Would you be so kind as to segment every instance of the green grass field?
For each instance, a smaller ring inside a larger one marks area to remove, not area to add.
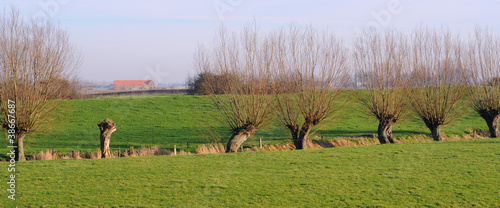
[[[83,152],[96,151],[100,144],[97,123],[106,118],[111,118],[117,125],[117,131],[111,136],[111,149],[127,149],[131,146],[139,147],[156,145],[162,148],[171,148],[175,145],[179,148],[185,149],[190,141],[190,150],[194,151],[196,144],[214,142],[215,138],[208,134],[201,132],[208,126],[216,131],[221,137],[223,142],[227,142],[229,135],[227,130],[222,123],[216,121],[213,117],[217,113],[208,96],[167,95],[162,96],[135,96],[80,100],[68,100],[58,110],[51,125],[51,129],[28,135],[25,140],[25,150],[28,154],[48,150],[55,150],[59,152],[69,152],[73,150],[79,150]],[[354,101],[353,97],[346,93],[342,99],[345,105],[334,119],[321,123],[312,136],[322,136],[326,139],[360,135],[375,134],[379,123],[368,114],[364,108]],[[450,135],[460,135],[465,133],[465,129],[487,129],[485,122],[474,112],[463,105],[462,114],[453,122],[443,128],[443,133]],[[271,144],[275,140],[281,141],[289,139],[288,131],[276,122],[272,122],[257,132],[245,145],[257,145],[259,137]],[[431,134],[425,126],[418,118],[410,117],[396,125],[393,129],[396,136],[406,136],[414,134]],[[0,148],[0,157],[5,157],[6,145]]]
[[[291,206],[295,207],[378,206],[452,206],[459,207],[482,206],[500,206],[499,192],[500,180],[500,142],[497,138],[471,141],[440,142],[352,147],[300,151],[239,153],[235,154],[166,156],[88,160],[31,161],[18,163],[16,167],[17,197],[15,203],[7,198],[6,188],[1,191],[0,207],[99,207],[276,207]],[[109,117],[117,123],[117,130],[111,138],[111,149],[156,145],[162,148],[185,148],[188,141],[192,152],[196,144],[214,142],[215,138],[201,132],[208,126],[217,132],[225,143],[229,132],[213,116],[217,113],[207,96],[164,95],[160,96],[121,97],[81,100],[69,100],[59,109],[49,130],[28,135],[25,144],[27,154],[50,149],[65,153],[73,150],[96,151],[99,147],[99,133],[97,122]],[[378,122],[369,116],[364,108],[355,102],[349,95],[345,94],[342,101],[348,101],[334,119],[322,123],[313,134],[327,139],[376,133]],[[465,129],[486,129],[485,121],[462,104],[462,114],[452,123],[443,128],[443,133],[450,135],[460,135],[466,133]],[[260,130],[246,145],[254,145],[259,137],[271,144],[289,139],[288,132],[274,121]],[[410,117],[394,126],[394,135],[402,137],[417,134],[430,134],[419,118]],[[0,156],[4,157],[8,150],[0,146]],[[8,181],[7,171],[3,172],[4,181]],[[8,163],[1,163],[6,170]]]
[[[8,199],[4,183],[0,201],[1,207],[105,207],[357,207],[474,207],[500,207],[500,139],[481,139],[481,140],[398,144],[277,152],[256,152],[210,155],[154,156],[130,158],[117,158],[94,160],[82,159],[76,160],[33,161],[19,163],[16,170],[17,194],[15,203]],[[6,175],[2,173],[3,181],[7,180]]]

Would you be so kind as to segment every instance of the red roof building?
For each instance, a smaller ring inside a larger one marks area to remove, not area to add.
[[[156,88],[156,85],[153,80],[115,80],[114,83],[114,89],[119,90],[147,90]]]

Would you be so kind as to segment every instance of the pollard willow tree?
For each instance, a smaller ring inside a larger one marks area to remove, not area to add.
[[[445,29],[438,30],[421,27],[412,32],[410,42],[411,48],[409,53],[411,74],[408,93],[413,111],[420,117],[431,132],[432,136],[435,141],[442,141],[443,138],[440,132],[440,127],[452,121],[456,115],[458,106],[457,104],[466,93],[467,89],[465,85],[465,80],[463,64],[463,45],[460,37]]]
[[[470,87],[469,88],[471,96],[471,106],[487,123],[491,137],[496,138],[500,136],[498,125],[500,118],[500,36],[482,28],[477,27],[473,36],[468,45],[467,58],[467,63],[466,65],[469,79],[468,79]]]
[[[379,122],[378,129],[378,139],[381,144],[390,143],[394,143],[392,132],[393,125],[405,115],[408,109],[407,96],[405,92],[407,81],[406,73],[407,67],[407,38],[403,33],[389,30],[384,32],[376,31],[365,31],[355,39],[353,56],[356,69],[357,83],[354,83],[357,89],[356,94],[359,100]]]
[[[271,40],[268,36],[261,35],[255,25],[251,26],[247,26],[239,32],[230,32],[224,27],[220,28],[216,37],[208,49],[202,45],[199,46],[195,58],[195,66],[200,74],[207,73],[215,76],[207,76],[205,82],[205,88],[211,96],[212,100],[221,116],[222,120],[230,129],[232,134],[227,144],[226,152],[237,152],[240,146],[262,126],[270,121],[275,103],[272,94],[274,91],[273,73],[271,67],[273,56],[274,46]],[[220,79],[215,79],[218,77],[226,77],[224,84],[228,86],[220,88]]]
[[[0,18],[0,107],[2,128],[10,129],[13,115],[15,119],[14,137],[15,155],[15,160],[20,161],[25,160],[24,149],[24,139],[27,134],[39,130],[42,124],[47,124],[51,119],[51,115],[60,103],[60,98],[67,96],[67,88],[61,84],[61,80],[69,80],[79,63],[79,53],[75,52],[74,46],[70,42],[67,33],[48,20],[33,20],[29,21],[23,20],[18,11],[13,8],[10,13],[4,13]],[[15,103],[15,112],[10,111],[8,104]]]
[[[341,91],[348,81],[346,70],[348,58],[348,51],[343,41],[333,33],[326,31],[319,31],[311,27],[302,28],[292,25],[289,28],[273,33],[276,46],[275,60],[273,66],[277,75],[278,90],[275,96],[277,103],[277,116],[279,121],[290,130],[291,136],[296,149],[307,149],[308,137],[312,129],[326,119],[332,116],[339,108],[339,104],[337,101]]]

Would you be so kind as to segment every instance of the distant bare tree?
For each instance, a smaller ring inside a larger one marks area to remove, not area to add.
[[[61,80],[69,80],[79,63],[79,55],[70,43],[67,33],[48,20],[25,22],[19,15],[18,11],[13,8],[9,14],[5,13],[0,17],[0,106],[2,126],[6,129],[12,129],[11,121],[15,120],[15,156],[18,161],[25,160],[23,143],[26,135],[39,129],[41,125],[51,120],[51,115],[58,106],[60,99],[68,95],[68,89],[66,84],[61,84]],[[15,102],[15,112],[8,108],[11,102]],[[16,118],[12,120],[9,115]]]
[[[414,112],[422,119],[431,132],[432,136],[435,141],[441,141],[440,127],[450,122],[456,114],[457,104],[467,91],[464,80],[464,75],[462,59],[462,44],[460,38],[449,31],[444,29],[439,30],[424,28],[422,27],[415,30],[411,37],[411,51],[409,55],[411,67],[410,87],[407,94],[410,99]]]
[[[196,95],[222,94],[229,91],[223,88],[226,88],[230,82],[230,79],[237,79],[227,74],[219,75],[213,74],[206,72],[202,72],[193,77],[189,77],[187,85],[188,85],[188,90],[189,94]],[[218,86],[209,86],[209,80],[218,82]],[[213,89],[208,89],[210,87]]]
[[[357,74],[362,76],[356,77],[361,84],[355,83],[357,88],[362,88],[355,93],[361,102],[379,122],[378,129],[378,139],[381,144],[388,143],[394,143],[392,132],[393,125],[407,112],[408,100],[405,92],[406,82],[405,72],[407,69],[407,36],[401,32],[393,31],[380,32],[378,31],[365,31],[355,39],[354,56],[355,65]]]
[[[253,135],[262,125],[267,123],[271,118],[275,103],[273,97],[270,93],[274,92],[273,73],[271,70],[271,65],[273,58],[273,45],[268,37],[260,35],[255,25],[246,27],[240,32],[230,32],[225,27],[221,27],[209,51],[203,46],[199,46],[197,54],[195,56],[195,65],[200,73],[206,73],[215,75],[217,76],[207,76],[205,88],[209,93],[223,120],[232,131],[232,135],[228,142],[226,152],[236,152],[243,142]],[[214,79],[219,76],[229,76],[234,78],[227,80],[227,83],[221,83],[219,79]],[[227,85],[221,89],[221,84]],[[223,91],[218,93],[219,89]]]
[[[467,53],[467,62],[466,66],[470,75],[468,81],[471,86],[469,87],[471,95],[471,106],[486,122],[489,128],[491,138],[496,138],[500,136],[498,125],[500,118],[500,36],[482,28],[477,27],[473,37],[470,42]]]
[[[278,74],[279,86],[276,96],[277,104],[277,113],[279,121],[289,129],[296,149],[307,149],[308,136],[313,127],[332,115],[338,108],[335,102],[338,99],[340,92],[348,81],[348,77],[346,71],[348,56],[348,51],[342,40],[331,33],[327,31],[320,32],[311,27],[301,28],[292,25],[288,28],[274,33],[274,39],[277,47],[275,55],[275,63],[273,68],[278,69],[273,72]]]

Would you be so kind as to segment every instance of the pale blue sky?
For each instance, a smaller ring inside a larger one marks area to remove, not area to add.
[[[486,0],[377,0],[329,1],[312,0],[308,1],[290,0],[265,1],[261,0],[188,0],[178,1],[156,0],[1,0],[1,7],[16,6],[24,17],[50,16],[70,33],[72,41],[82,49],[84,59],[78,75],[83,80],[110,81],[120,79],[152,79],[160,83],[184,83],[188,74],[193,74],[192,57],[198,43],[206,43],[212,39],[215,29],[223,23],[231,29],[239,29],[254,18],[262,30],[277,28],[292,22],[299,24],[310,24],[318,28],[328,28],[337,32],[349,40],[356,33],[366,27],[382,27],[411,28],[418,24],[426,24],[432,26],[447,26],[454,30],[461,31],[465,34],[474,28],[476,24],[487,26],[492,30],[500,32],[500,1]]]

